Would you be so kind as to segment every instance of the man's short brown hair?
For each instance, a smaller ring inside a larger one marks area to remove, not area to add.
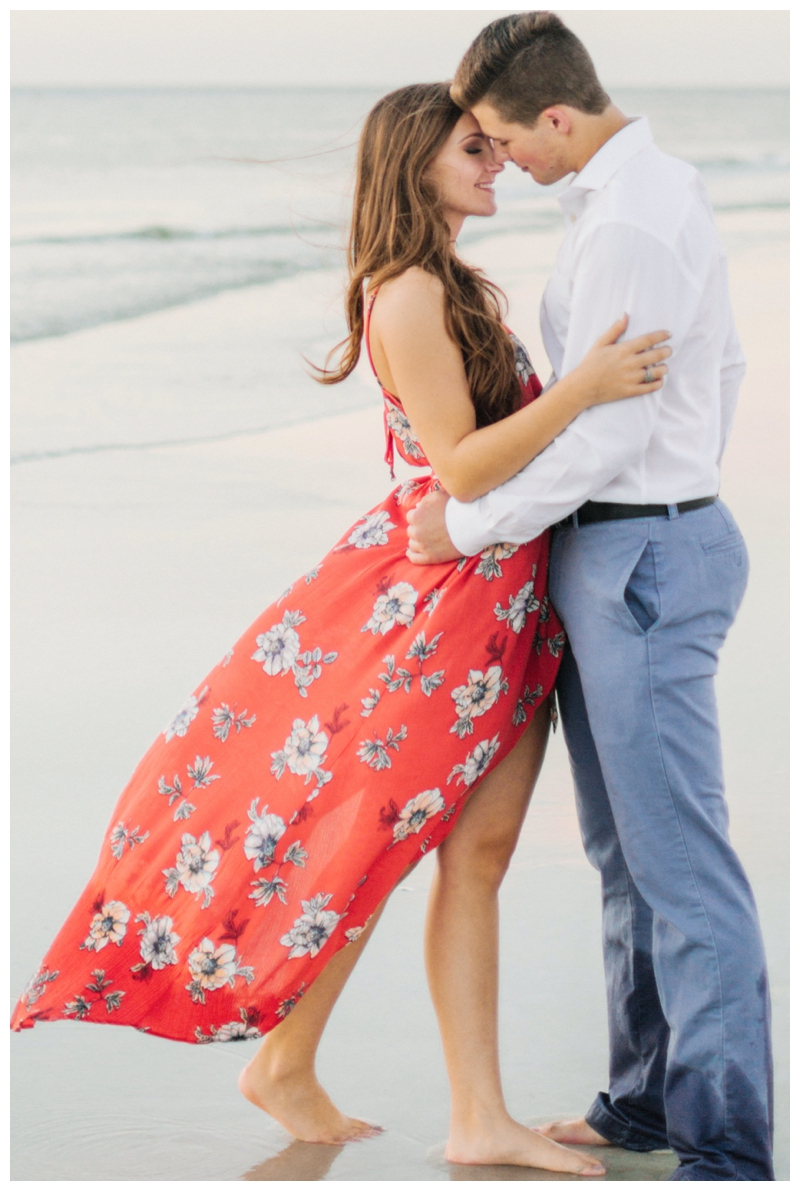
[[[499,18],[484,28],[470,46],[459,65],[451,89],[452,98],[465,111],[480,101],[487,101],[504,121],[533,126],[545,109],[555,104],[564,104],[590,114],[601,114],[611,101],[598,80],[591,58],[581,42],[553,12],[531,12]]]

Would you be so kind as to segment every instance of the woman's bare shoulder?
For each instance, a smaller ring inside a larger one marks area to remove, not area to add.
[[[382,311],[383,315],[402,319],[411,318],[416,322],[421,318],[440,317],[444,307],[444,285],[437,276],[418,266],[412,266],[399,275],[383,283],[380,288],[380,300],[376,304],[376,313]]]

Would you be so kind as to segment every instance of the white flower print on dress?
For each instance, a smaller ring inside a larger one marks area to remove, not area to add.
[[[280,902],[287,904],[286,894],[288,890],[288,885],[286,881],[277,875],[269,878],[261,878],[250,883],[255,887],[255,891],[248,896],[257,906],[262,907],[268,905],[274,896],[277,896]]]
[[[406,655],[406,660],[416,660],[418,669],[417,675],[404,667],[396,666],[394,655],[388,655],[382,659],[387,671],[378,674],[379,680],[385,684],[387,693],[393,693],[401,688],[410,694],[415,676],[419,677],[421,693],[429,697],[443,684],[445,677],[445,669],[439,670],[427,676],[423,671],[423,665],[436,651],[442,632],[436,634],[430,642],[426,642],[425,631],[418,633]],[[367,705],[367,701],[362,699],[362,703]],[[370,714],[367,710],[361,714]]]
[[[395,502],[399,505],[403,505],[407,503],[407,498],[420,486],[423,481],[415,478],[409,478],[400,484],[393,494]]]
[[[423,631],[418,633],[406,655],[406,659],[411,659],[416,658],[421,668],[422,664],[430,658],[436,652],[439,641],[443,635],[443,632],[439,632],[432,638],[430,642],[426,642],[426,633]]]
[[[558,632],[551,637],[547,638],[547,643],[548,649],[553,657],[558,657],[564,648],[565,640],[565,634],[562,632]]]
[[[363,697],[361,701],[363,708],[360,714],[363,717],[368,717],[379,703],[382,692],[374,688],[370,688],[367,697]]]
[[[423,666],[435,653],[443,632],[437,633],[428,644],[424,630],[416,636],[406,656],[407,660],[416,659],[418,664],[421,692],[428,697],[443,684],[445,677],[445,669],[440,670],[428,675],[423,674]]]
[[[286,831],[286,824],[282,818],[274,814],[268,814],[266,805],[263,812],[259,812],[258,807],[259,798],[255,798],[251,804],[248,813],[252,824],[244,841],[244,852],[247,859],[254,862],[254,870],[256,874],[262,867],[266,867],[273,862],[277,843]]]
[[[286,825],[280,816],[267,813],[267,806],[259,813],[257,798],[251,804],[248,814],[253,824],[245,840],[244,849],[247,859],[254,861],[254,871],[258,872],[263,868],[276,866],[276,872],[268,877],[261,877],[250,883],[256,890],[248,896],[259,906],[267,906],[274,896],[286,905],[287,881],[279,875],[281,868],[288,864],[304,869],[308,854],[299,840],[293,841],[286,850],[280,863],[276,858],[277,843],[286,832]]]
[[[520,546],[510,543],[498,543],[483,550],[474,572],[481,575],[488,581],[492,581],[496,578],[502,577],[503,572],[501,562],[509,558],[519,550]]]
[[[322,673],[322,665],[332,664],[338,657],[336,650],[324,653],[320,647],[301,652],[300,638],[295,630],[298,625],[304,623],[306,618],[302,612],[286,610],[281,623],[274,625],[267,633],[257,636],[256,641],[259,647],[251,658],[262,663],[265,673],[274,676],[292,672],[301,697],[307,697],[307,689]]]
[[[287,765],[291,772],[304,777],[306,785],[315,776],[319,787],[331,779],[332,775],[321,769],[329,741],[327,734],[320,730],[318,715],[314,715],[307,723],[299,718],[293,721],[292,730],[284,745],[283,749],[271,754],[273,759],[271,771],[280,780]]]
[[[186,799],[184,799],[175,810],[172,820],[176,822],[188,819],[192,813],[196,811],[197,807]]]
[[[141,937],[140,952],[142,962],[132,967],[134,973],[149,967],[157,971],[179,962],[174,946],[180,941],[180,937],[173,929],[173,919],[168,916],[161,916],[151,919],[150,914],[146,911],[136,915],[136,921],[144,924],[138,933]]]
[[[443,589],[433,588],[424,598],[424,604],[427,605],[426,610],[428,616],[430,617],[438,605],[444,593]]]
[[[403,452],[410,460],[425,459],[419,440],[412,430],[411,425],[405,413],[386,398],[384,398],[386,421],[390,431],[396,436],[402,445]]]
[[[489,666],[485,672],[478,670],[469,670],[467,683],[452,690],[451,695],[456,705],[457,722],[449,731],[457,733],[460,738],[473,732],[473,719],[486,713],[494,704],[501,693],[507,693],[509,683],[503,678],[501,665]]]
[[[305,982],[301,982],[299,988],[289,997],[280,1002],[276,1010],[276,1016],[282,1020],[288,1015],[297,1004],[304,994],[306,990]]]
[[[132,850],[135,846],[144,842],[149,836],[149,830],[140,835],[138,825],[130,830],[126,829],[124,822],[120,821],[110,834],[109,841],[112,854],[118,860],[122,858],[126,845]]]
[[[305,868],[305,861],[308,857],[308,853],[303,847],[300,841],[294,841],[289,847],[284,855],[283,863],[290,863],[297,867]]]
[[[393,844],[406,839],[409,835],[419,833],[428,821],[443,810],[445,805],[439,789],[435,788],[421,793],[407,802],[405,806],[399,811],[399,818],[393,827]]]
[[[167,782],[163,774],[158,781],[158,793],[169,797],[168,805],[171,806],[176,799],[182,796],[183,790],[181,780],[178,774],[174,776],[172,786]]]
[[[261,1015],[256,1009],[239,1008],[240,1020],[235,1020],[219,1026],[210,1026],[210,1035],[204,1035],[199,1026],[195,1028],[195,1038],[198,1043],[223,1042],[232,1042],[260,1038],[262,1034],[258,1027]]]
[[[515,634],[519,634],[525,625],[528,614],[538,609],[540,605],[538,600],[534,593],[534,584],[532,580],[526,582],[516,595],[509,595],[509,608],[505,610],[499,602],[495,605],[494,613],[498,620],[505,621]]]
[[[82,995],[76,994],[73,1000],[65,1003],[62,1013],[67,1016],[73,1016],[77,1020],[82,1020],[89,1016],[94,1000],[89,999]]]
[[[114,981],[105,979],[105,971],[101,969],[92,971],[93,981],[84,985],[87,990],[99,994],[95,997],[88,997],[83,994],[76,994],[73,1001],[66,1003],[62,1012],[67,1016],[74,1016],[78,1021],[88,1017],[93,1006],[102,1002],[108,1014],[120,1008],[122,997],[126,995],[124,991],[105,991]]]
[[[93,916],[89,929],[89,933],[84,942],[80,945],[80,949],[86,949],[94,951],[101,951],[109,942],[121,946],[127,930],[127,924],[130,918],[130,910],[120,901],[112,900],[105,903]]]
[[[126,995],[125,990],[111,991],[105,991],[114,981],[105,977],[105,971],[99,969],[92,972],[95,981],[85,984],[87,989],[98,994],[97,1003],[102,999],[108,1014],[119,1009],[122,997]]]
[[[372,615],[361,631],[370,631],[375,635],[379,633],[384,635],[396,625],[405,626],[410,625],[416,612],[417,591],[408,582],[402,582],[392,585],[384,592],[380,594],[374,604]]]
[[[543,692],[543,688],[541,684],[537,684],[536,688],[532,691],[526,683],[522,696],[519,697],[512,717],[512,724],[515,726],[527,722],[527,717],[526,706],[535,707],[537,700],[541,699]]]
[[[205,938],[190,954],[187,962],[192,979],[185,987],[190,993],[194,1002],[205,1004],[205,994],[217,990],[227,984],[234,988],[236,976],[241,976],[249,984],[254,978],[253,967],[239,965],[235,948],[232,944],[224,943],[216,947],[212,940]]]
[[[272,626],[267,632],[256,637],[258,648],[252,656],[252,660],[262,662],[264,672],[270,675],[286,674],[292,667],[300,650],[300,639],[295,627],[304,622],[306,618],[300,611],[290,611],[286,610],[281,622]]]
[[[395,655],[388,655],[382,659],[387,669],[378,675],[380,681],[386,684],[387,693],[393,693],[402,687],[409,694],[414,676],[412,672],[402,667],[395,668]]]
[[[523,385],[527,385],[528,381],[535,375],[535,371],[525,346],[513,332],[509,332],[509,337],[514,348],[515,360],[515,369],[520,381]]]
[[[28,983],[22,995],[28,1009],[45,993],[48,984],[53,982],[59,975],[59,970],[51,971],[46,967],[42,967],[31,979]]]
[[[187,700],[163,732],[166,742],[170,741],[174,736],[181,737],[185,736],[192,721],[196,718],[200,706],[209,691],[207,685],[197,696],[193,695]]]
[[[206,831],[198,838],[188,833],[184,834],[181,839],[181,849],[176,858],[176,868],[162,870],[166,878],[165,887],[169,896],[174,897],[180,883],[186,891],[203,897],[202,908],[207,908],[213,898],[214,890],[211,884],[220,860],[219,851],[211,849],[210,833]]]
[[[385,511],[379,510],[364,517],[354,527],[347,540],[348,545],[361,549],[386,545],[388,541],[388,532],[396,528]],[[347,547],[336,547],[342,549]]]
[[[307,697],[307,687],[322,675],[322,664],[329,664],[336,660],[339,654],[335,651],[324,654],[319,646],[312,650],[308,650],[298,655],[297,663],[292,667],[296,685],[301,696]]]
[[[223,702],[220,707],[214,709],[212,715],[213,735],[223,743],[227,740],[232,729],[238,734],[243,729],[252,727],[256,720],[256,714],[248,718],[246,709],[240,713],[236,713],[235,708],[231,709],[228,704]]]
[[[210,771],[213,767],[213,763],[208,755],[204,759],[198,755],[195,759],[194,763],[187,765],[187,773],[189,777],[193,782],[193,789],[198,789],[208,787],[212,781],[219,780],[221,775],[215,774],[211,775]]]
[[[447,779],[448,784],[457,775],[457,785],[463,783],[467,788],[483,777],[500,745],[499,735],[495,735],[491,740],[485,740],[479,743],[467,757],[463,764],[456,764]]]
[[[388,750],[392,749],[399,752],[399,742],[407,738],[407,729],[406,725],[402,725],[395,734],[392,728],[388,728],[385,742],[378,737],[376,732],[374,740],[362,742],[357,754],[362,763],[366,763],[372,768],[379,771],[385,769],[391,768],[391,760]]]
[[[325,909],[334,894],[319,894],[307,901],[300,900],[304,913],[296,920],[290,931],[279,940],[283,946],[290,948],[288,959],[296,958],[307,955],[315,958],[330,936],[343,915]]]

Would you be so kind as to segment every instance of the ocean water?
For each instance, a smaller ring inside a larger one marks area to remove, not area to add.
[[[190,302],[227,290],[273,282],[309,270],[341,270],[356,143],[362,120],[381,92],[369,89],[207,89],[78,90],[20,89],[12,92],[12,340],[16,342],[58,335]],[[612,97],[629,114],[647,114],[660,147],[693,163],[701,171],[718,211],[787,208],[789,197],[788,147],[789,111],[787,90],[727,91],[617,90]],[[472,220],[461,239],[466,245],[490,234],[557,227],[561,215],[550,191],[509,166],[498,182],[499,213],[493,220]]]

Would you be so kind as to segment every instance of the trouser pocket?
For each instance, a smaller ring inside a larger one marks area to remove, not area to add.
[[[623,598],[628,611],[642,632],[647,633],[659,619],[661,612],[656,576],[655,554],[652,542],[647,542],[626,583]]]

